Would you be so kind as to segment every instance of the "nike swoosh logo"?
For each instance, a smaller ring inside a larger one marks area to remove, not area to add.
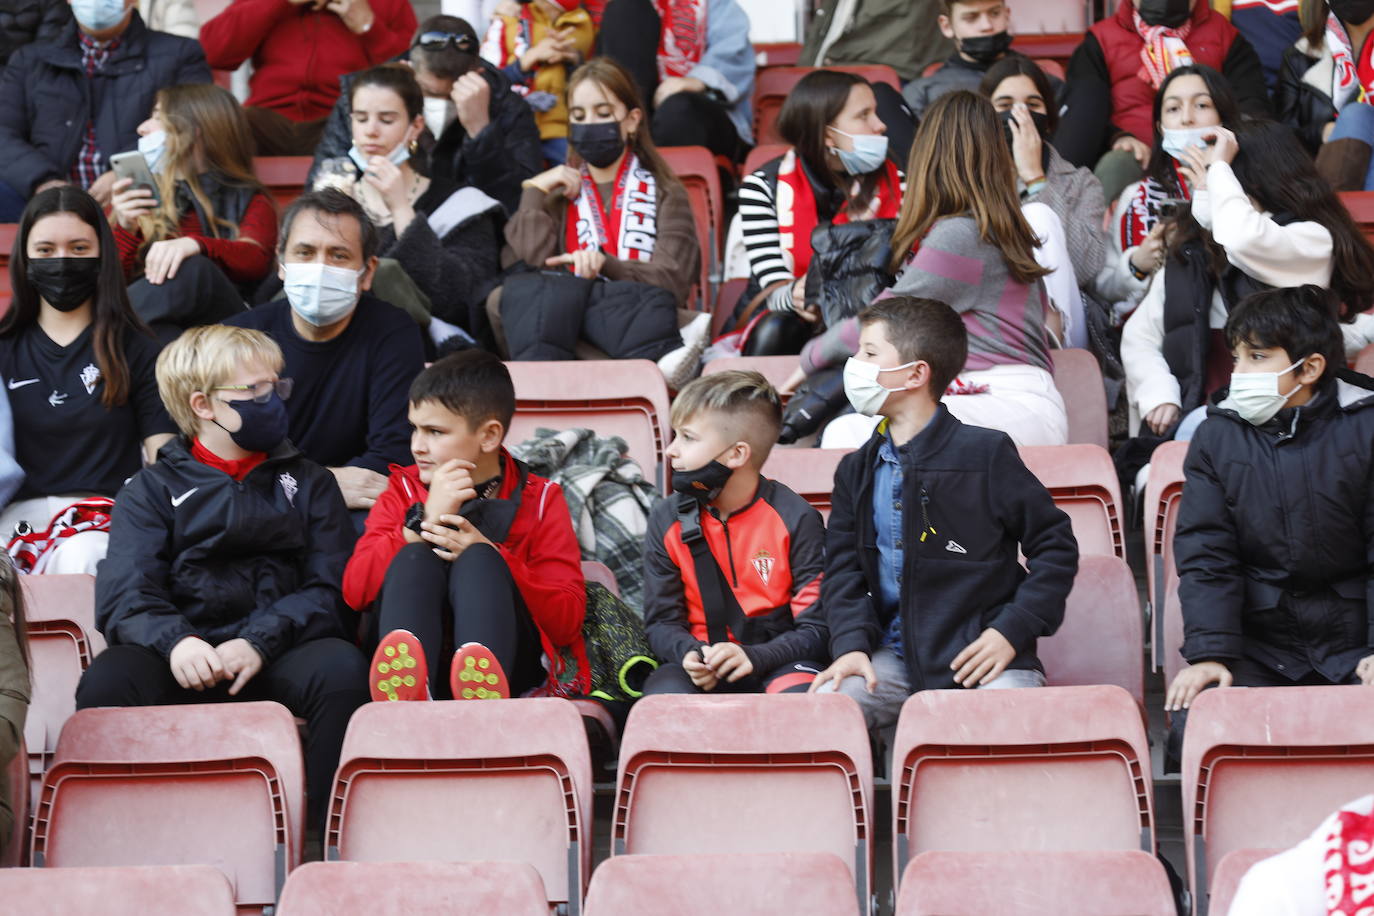
[[[41,380],[37,378],[23,380],[16,380],[12,378],[8,380],[8,386],[9,390],[12,390],[37,383]]]
[[[191,489],[177,497],[171,498],[171,504],[174,508],[179,506],[199,489],[198,487]]]

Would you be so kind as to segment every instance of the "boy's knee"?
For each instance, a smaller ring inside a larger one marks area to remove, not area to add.
[[[466,548],[452,563],[452,576],[462,578],[482,575],[508,573],[508,568],[498,549],[493,544],[479,543]]]

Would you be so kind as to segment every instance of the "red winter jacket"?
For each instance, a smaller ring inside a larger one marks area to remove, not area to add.
[[[362,35],[352,33],[337,14],[315,10],[310,3],[293,4],[287,0],[235,0],[228,8],[201,26],[200,40],[211,68],[233,70],[251,58],[254,67],[247,106],[271,109],[299,123],[328,117],[340,93],[339,77],[382,63],[407,50],[418,22],[409,0],[368,0],[375,16],[372,27]]]
[[[541,634],[548,659],[559,659],[558,649],[571,646],[575,658],[586,658],[581,635],[586,603],[585,583],[581,568],[580,551],[568,508],[559,485],[526,471],[518,509],[506,540],[497,546]],[[427,489],[420,481],[418,467],[392,465],[389,483],[370,511],[362,534],[347,565],[343,580],[343,596],[349,606],[361,612],[378,597],[390,562],[407,543],[402,532],[409,506],[427,499]],[[510,499],[523,469],[503,448],[503,479],[497,499]]]

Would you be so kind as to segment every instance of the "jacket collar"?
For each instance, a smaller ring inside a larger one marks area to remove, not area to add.
[[[900,461],[919,463],[935,458],[943,451],[953,433],[961,424],[948,410],[941,402],[926,427],[904,445],[894,449]],[[890,441],[888,430],[888,421],[885,417],[878,425],[869,441],[865,446],[865,463],[871,467],[875,464],[879,450],[884,442]]]
[[[158,462],[165,462],[167,466],[183,471],[189,468],[199,468],[212,471],[228,480],[228,475],[200,462],[192,454],[188,440],[182,435],[177,435],[158,450]],[[301,457],[301,453],[289,439],[285,439],[268,454],[266,459],[244,478],[246,480],[256,474],[261,468]]]
[[[1121,0],[1117,8],[1116,17],[1117,23],[1131,33],[1136,34],[1134,22],[1135,4],[1134,0]],[[1201,1],[1195,2],[1189,22],[1194,27],[1198,26],[1212,15],[1210,3]]]
[[[1271,420],[1256,429],[1280,442],[1295,438],[1306,426],[1339,412],[1352,413],[1374,405],[1374,378],[1346,369],[1338,369],[1333,377],[1322,383],[1307,404],[1282,409]],[[1220,405],[1229,393],[1229,388],[1222,388],[1215,393],[1207,413],[1209,417],[1220,417],[1245,426],[1251,425],[1235,411]]]

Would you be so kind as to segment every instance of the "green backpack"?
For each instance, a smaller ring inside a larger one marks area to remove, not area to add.
[[[622,600],[600,583],[586,582],[587,603],[582,630],[590,672],[590,696],[609,701],[633,701],[641,696],[644,682],[659,664],[647,640],[642,619]],[[564,648],[562,654],[564,669],[557,679],[570,690],[580,673],[578,661],[570,649]]]

